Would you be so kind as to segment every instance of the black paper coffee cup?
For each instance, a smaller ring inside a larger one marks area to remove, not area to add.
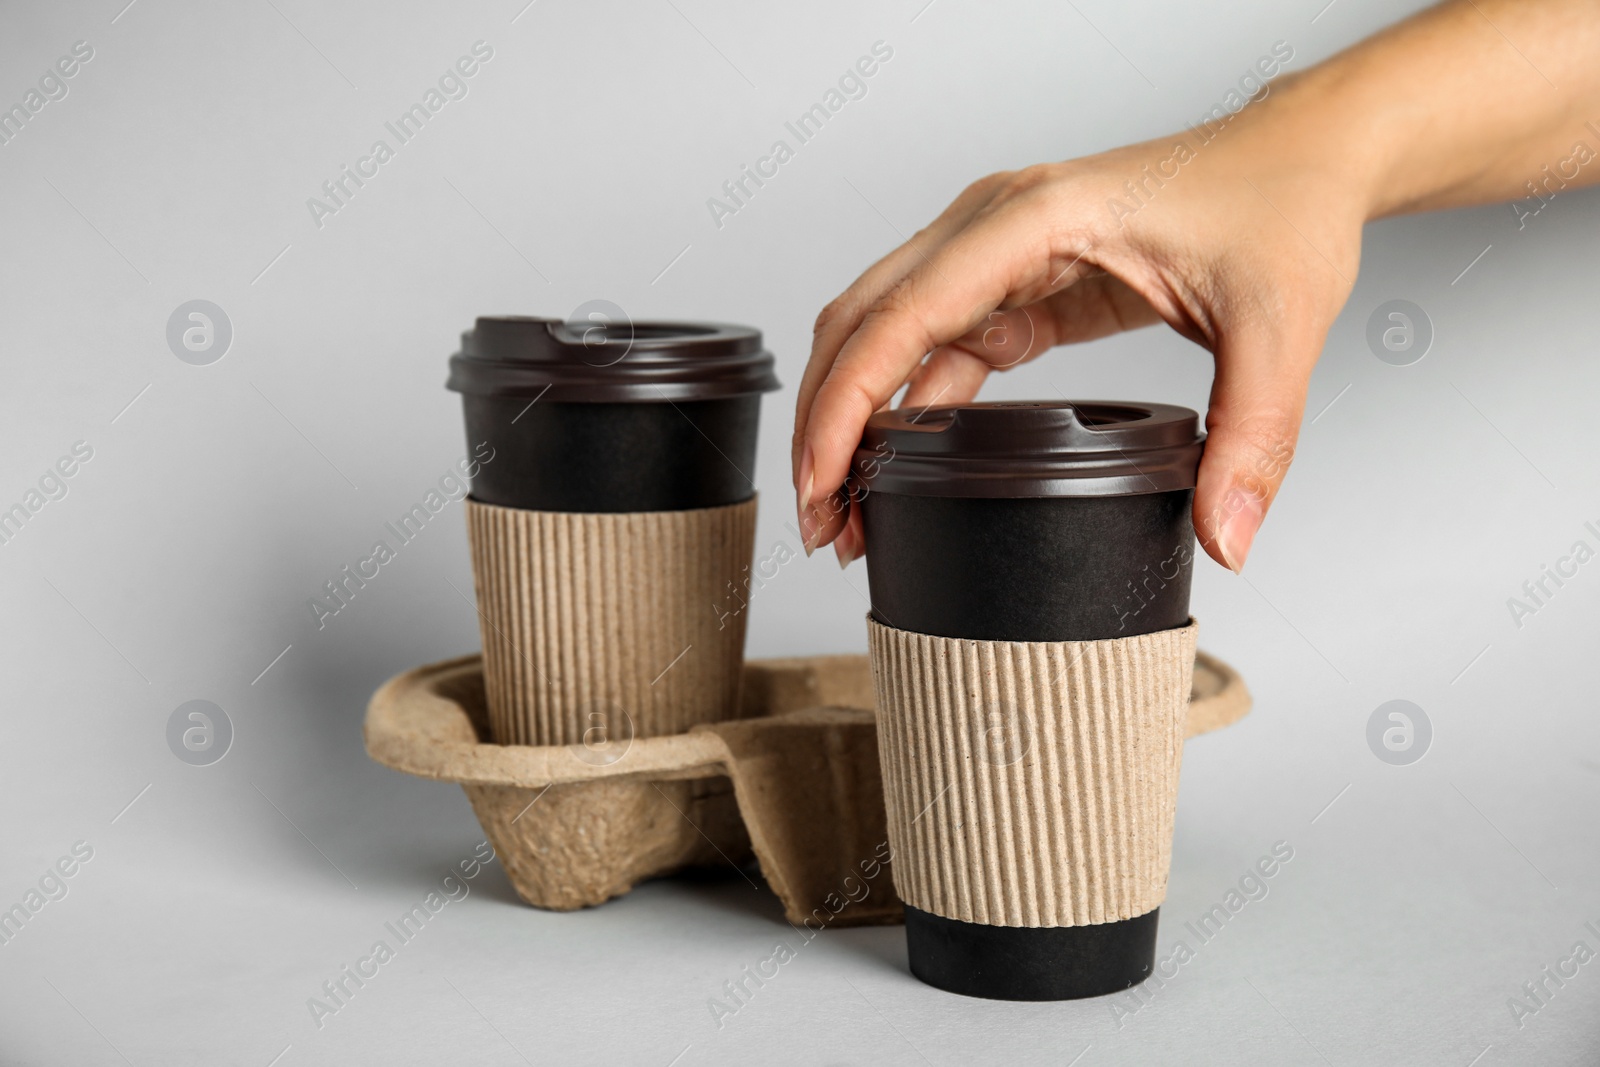
[[[682,510],[726,506],[752,497],[760,394],[778,388],[772,355],[763,349],[760,332],[746,327],[709,323],[574,323],[530,317],[482,317],[462,337],[461,351],[451,358],[448,387],[462,394],[469,450],[488,442],[494,458],[472,478],[472,496],[482,503],[540,511],[605,513]]]
[[[479,317],[450,361],[449,388],[461,393],[469,450],[480,460],[465,507],[479,617],[490,736],[499,744],[571,747],[581,760],[602,765],[623,757],[635,737],[665,736],[739,716],[746,614],[736,593],[749,581],[757,508],[753,483],[760,393],[777,388],[772,359],[753,328],[705,323],[566,322],[525,317]]]
[[[1204,439],[1196,412],[1171,405],[1094,401],[978,404],[881,412],[870,420],[853,465],[867,546],[872,615],[886,627],[955,639],[1018,642],[1088,641],[1142,635],[1187,625],[1194,540],[1190,508]],[[910,969],[922,981],[953,992],[996,999],[1058,1000],[1114,993],[1144,980],[1153,965],[1159,908],[1121,921],[1080,926],[1044,927],[989,926],[936,915],[906,906]]]

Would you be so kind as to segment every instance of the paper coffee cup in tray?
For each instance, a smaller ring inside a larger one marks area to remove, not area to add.
[[[504,743],[542,745],[669,734],[736,715],[745,615],[726,606],[746,581],[752,556],[755,504],[753,481],[760,394],[777,388],[773,358],[754,329],[713,323],[633,323],[615,307],[596,307],[572,322],[514,316],[478,318],[450,362],[449,388],[462,394],[468,444],[479,459],[468,508],[493,735]]]

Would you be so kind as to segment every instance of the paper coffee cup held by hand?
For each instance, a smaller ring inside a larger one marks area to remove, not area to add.
[[[1190,507],[1204,439],[1195,412],[1170,405],[1087,401],[976,404],[879,412],[869,422],[856,459],[855,499],[863,511],[871,605],[868,621],[895,884],[906,905],[907,950],[913,975],[945,990],[995,999],[1054,1000],[1113,993],[1145,979],[1153,964],[1159,905],[1164,900],[1195,644],[1189,597],[1194,538]]]

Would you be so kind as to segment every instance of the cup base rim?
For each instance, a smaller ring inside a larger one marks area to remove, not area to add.
[[[943,917],[906,905],[905,920],[910,972],[922,982],[948,992],[985,999],[1020,1001],[1052,1001],[1090,998],[1124,991],[1144,981],[1152,972],[1155,956],[1159,906],[1140,916],[1108,923],[1068,927],[1012,927],[984,925]]]

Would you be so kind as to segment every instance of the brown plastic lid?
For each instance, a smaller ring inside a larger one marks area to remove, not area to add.
[[[919,496],[960,497],[1039,497],[1132,495],[1194,488],[1204,441],[1199,414],[1181,406],[1119,401],[1062,401],[982,402],[966,405],[881,411],[870,418],[855,456],[854,472],[868,490]]]
[[[760,331],[748,327],[714,323],[672,322],[620,322],[595,326],[527,316],[478,317],[473,329],[462,334],[461,351],[450,358],[449,390],[481,396],[542,397],[555,402],[597,403],[707,400],[771,391],[779,388],[772,354],[763,349]]]

